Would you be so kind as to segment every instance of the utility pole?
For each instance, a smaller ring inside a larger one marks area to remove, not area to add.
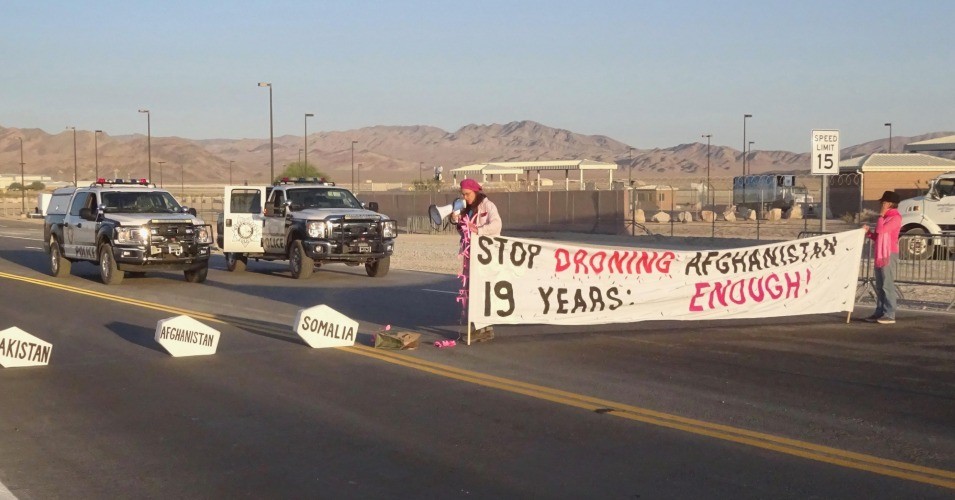
[[[23,160],[23,142],[22,137],[19,137],[20,145],[20,158],[21,180],[21,213],[25,215],[25,191],[26,189],[24,177],[24,166],[25,164]]]

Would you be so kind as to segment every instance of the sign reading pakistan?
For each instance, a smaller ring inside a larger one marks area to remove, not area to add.
[[[16,327],[12,327],[0,331],[0,366],[6,368],[48,365],[51,357],[52,345]]]

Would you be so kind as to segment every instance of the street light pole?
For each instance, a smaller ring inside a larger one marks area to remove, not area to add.
[[[711,238],[715,237],[715,220],[716,216],[715,211],[714,202],[712,198],[712,189],[710,175],[710,147],[712,134],[705,134],[701,136],[707,139],[707,152],[706,156],[707,160],[706,167],[707,182],[706,180],[707,200],[712,212],[712,223]]]
[[[160,187],[163,187],[163,164],[167,162],[163,161],[157,161],[158,164],[160,169]]]
[[[629,147],[628,156],[628,190],[632,186],[633,182],[632,175],[633,164],[632,163],[632,155],[633,147]]]
[[[151,177],[151,115],[150,110],[146,109],[139,109],[138,112],[141,113],[145,113],[147,117],[147,146],[148,160],[147,179]]]
[[[354,151],[354,146],[359,141],[351,140],[351,159],[352,181],[352,192],[354,193],[356,188],[355,181],[355,174]]]
[[[308,173],[308,163],[307,159],[308,153],[308,145],[307,122],[308,118],[315,115],[311,113],[304,113],[304,143],[305,147],[304,152],[305,163],[303,169],[303,177]]]
[[[885,126],[889,128],[889,132],[888,153],[891,154],[892,152],[892,124],[890,121],[889,123],[885,123]]]
[[[746,164],[747,164],[746,157],[746,148],[747,144],[746,137],[746,122],[747,118],[751,118],[753,116],[750,114],[744,114],[743,117],[743,176],[747,175],[747,171]]]
[[[232,173],[233,171],[233,164],[236,163],[232,160],[230,160],[229,165],[229,184],[232,185],[233,181]]]
[[[274,138],[273,115],[272,85],[272,84],[269,82],[258,82],[259,87],[269,87],[269,106],[270,128],[270,171],[269,186],[274,182]]]
[[[98,136],[103,130],[94,130],[94,162],[95,160],[94,180],[99,180],[98,173]]]
[[[25,164],[23,160],[23,142],[22,137],[19,137],[20,145],[20,157],[21,179],[21,213],[25,215],[25,191],[24,168]]]
[[[419,162],[419,183],[422,183],[423,181],[422,170],[423,172],[423,163],[425,162]]]
[[[748,158],[751,154],[752,148],[753,143],[754,145],[754,141],[749,141],[747,144],[748,147],[747,152],[747,156]],[[749,165],[749,170],[751,175],[751,162]]]
[[[78,169],[77,164],[77,158],[76,135],[76,131],[75,126],[67,127],[73,131],[73,139],[74,161],[74,186],[78,188],[78,177],[77,173]]]

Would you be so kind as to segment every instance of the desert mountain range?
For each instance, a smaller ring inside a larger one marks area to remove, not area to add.
[[[587,159],[620,163],[622,173],[632,162],[634,178],[667,178],[704,176],[706,171],[706,143],[695,142],[667,148],[633,149],[631,161],[629,146],[606,136],[578,134],[531,121],[521,121],[500,125],[467,125],[453,132],[427,126],[375,126],[345,131],[320,132],[308,135],[308,162],[337,181],[347,183],[351,180],[352,141],[357,141],[354,146],[354,161],[360,181],[409,182],[431,175],[435,166],[444,166],[445,170],[475,163],[499,161],[524,161],[570,159]],[[233,182],[263,183],[267,181],[270,163],[269,139],[227,139],[193,140],[184,138],[152,136],[151,140],[152,176],[155,181],[162,174],[178,180],[181,167],[186,182],[226,182],[232,169]],[[26,173],[49,175],[55,180],[72,181],[74,162],[74,133],[71,129],[53,135],[39,129],[7,128],[0,126],[0,173],[19,173],[21,137]],[[90,130],[75,130],[77,169],[82,179],[92,179],[97,161],[100,177],[145,177],[147,170],[147,137],[141,134],[112,136],[106,133],[95,134]],[[809,171],[809,153],[758,150],[750,152],[747,162],[753,173],[775,172],[800,173]],[[710,145],[711,176],[719,177],[738,175],[742,168],[740,151],[729,147]],[[274,138],[275,174],[281,173],[286,165],[303,159],[303,136],[286,135]],[[887,151],[888,138],[841,149],[841,158],[845,159],[870,153]],[[893,152],[900,152],[904,144],[954,134],[950,132],[936,132],[910,137],[893,137]]]

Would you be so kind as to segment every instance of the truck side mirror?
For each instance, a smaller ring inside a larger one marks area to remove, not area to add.
[[[368,209],[374,212],[379,212],[379,206],[378,202],[373,201],[367,203]]]
[[[185,207],[182,207],[182,212],[185,213],[189,214],[193,216],[197,216],[197,212],[195,208],[187,207],[183,206]]]

